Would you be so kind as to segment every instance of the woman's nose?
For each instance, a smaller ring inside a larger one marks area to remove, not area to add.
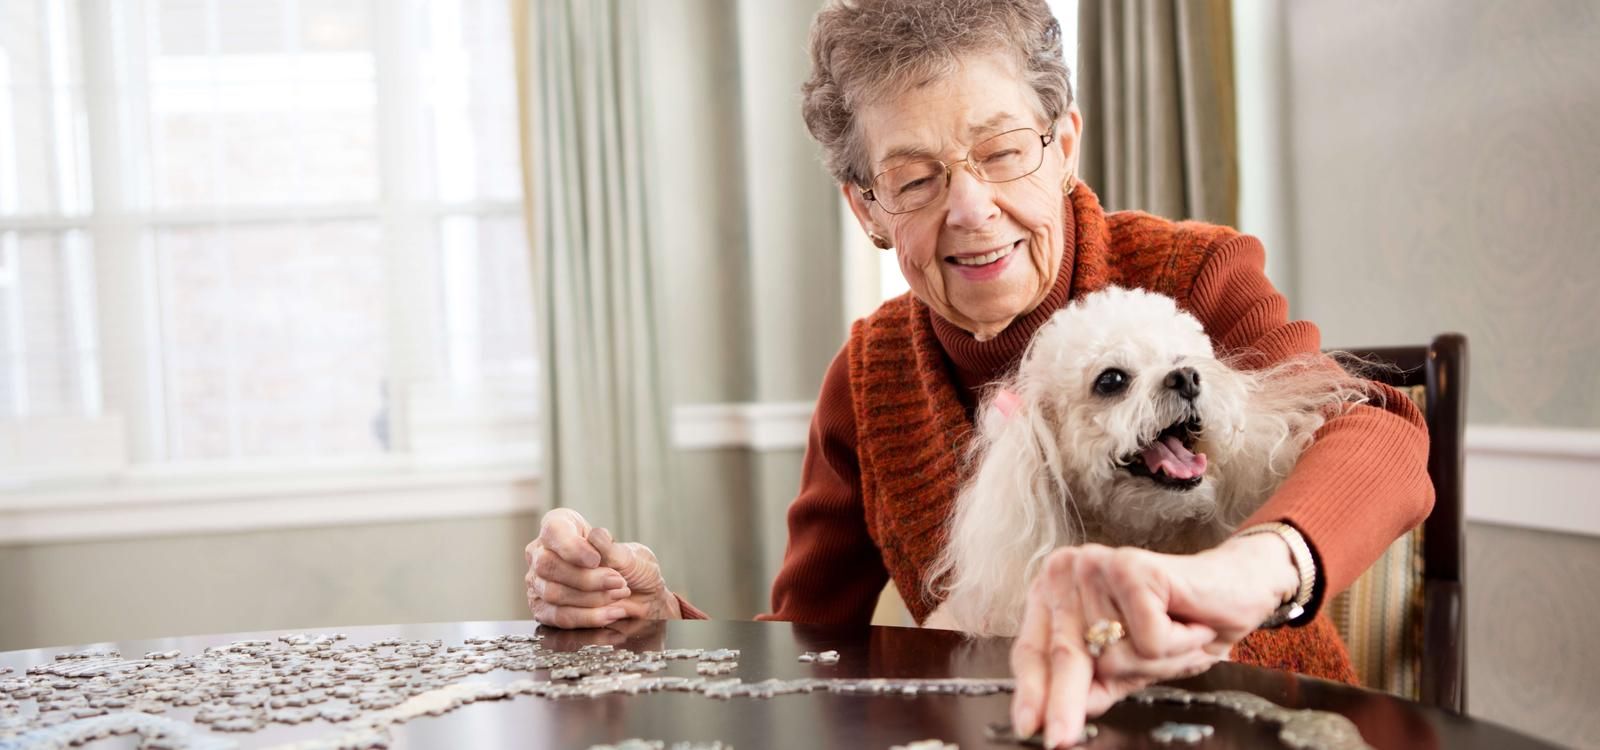
[[[978,179],[965,163],[952,169],[948,190],[946,224],[966,229],[976,229],[982,227],[997,217],[1000,211],[993,199],[994,185]]]

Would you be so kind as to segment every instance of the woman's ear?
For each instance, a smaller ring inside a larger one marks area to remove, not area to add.
[[[1080,109],[1075,101],[1058,121],[1056,143],[1062,151],[1069,174],[1077,176],[1080,162],[1080,151],[1079,147],[1083,133],[1083,122]]]
[[[875,235],[887,238],[889,234],[886,228],[880,225],[871,215],[869,203],[862,194],[860,189],[853,185],[846,183],[840,185],[841,191],[863,231],[869,235]]]

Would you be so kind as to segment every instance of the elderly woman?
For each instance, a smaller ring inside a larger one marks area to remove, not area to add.
[[[803,87],[805,120],[862,229],[877,247],[894,251],[911,290],[859,322],[827,371],[814,415],[799,495],[789,511],[789,543],[766,620],[866,623],[885,582],[892,579],[919,623],[937,606],[924,581],[961,480],[959,458],[984,386],[1015,365],[1036,329],[1071,300],[1111,283],[1168,293],[1203,323],[1218,349],[1257,367],[1320,349],[1316,326],[1287,319],[1287,304],[1263,275],[1264,251],[1257,240],[1227,228],[1127,212],[1106,214],[1091,189],[1074,176],[1084,129],[1071,95],[1058,26],[1042,0],[949,0],[936,9],[926,0],[860,0],[830,4],[815,19],[811,37],[812,77]],[[1018,683],[1011,713],[1019,732],[1043,729],[1051,747],[1077,736],[1085,719],[1149,682],[1194,673],[1225,657],[1337,679],[1353,680],[1348,657],[1318,605],[1347,586],[1397,537],[1421,521],[1431,506],[1424,423],[1408,399],[1398,397],[1330,419],[1279,491],[1224,544],[1193,556],[1088,546],[1058,549],[1038,567],[1011,660]],[[528,603],[538,621],[564,627],[604,626],[622,618],[705,617],[668,589],[652,554],[643,545],[618,543],[569,510],[555,510],[528,549]]]

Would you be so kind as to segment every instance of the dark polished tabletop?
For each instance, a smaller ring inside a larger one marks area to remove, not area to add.
[[[674,742],[721,742],[736,748],[887,748],[916,740],[937,739],[966,748],[1003,748],[985,738],[986,725],[1007,720],[1010,695],[843,695],[824,692],[719,700],[692,693],[655,693],[555,699],[529,696],[467,705],[440,716],[422,717],[393,728],[393,748],[582,748],[634,738]],[[394,638],[462,643],[465,639],[540,632],[545,650],[574,651],[586,645],[611,645],[637,652],[684,648],[739,649],[738,670],[730,674],[750,683],[770,678],[1007,678],[1009,639],[966,639],[952,632],[906,628],[725,621],[629,622],[626,629],[559,631],[524,622],[476,622],[289,631],[309,634],[343,632],[353,644]],[[1311,708],[1342,714],[1356,725],[1366,742],[1377,748],[1545,748],[1553,746],[1497,725],[1455,715],[1382,694],[1275,671],[1224,663],[1197,677],[1171,684],[1194,691],[1243,690],[1288,708]],[[1195,748],[1281,747],[1275,724],[1249,720],[1216,706],[1123,703],[1095,722],[1102,729],[1090,748],[1170,748],[1152,740],[1149,730],[1165,721],[1213,725],[1216,733]],[[14,668],[11,678],[70,650],[115,648],[130,659],[151,651],[182,650],[185,655],[247,639],[276,638],[282,631],[137,641],[0,653],[0,667]],[[272,725],[251,734],[206,733],[247,747],[264,747],[331,735],[339,726],[319,720],[293,726]],[[531,673],[490,672],[471,679],[506,682],[519,678],[546,679],[544,670]],[[798,662],[803,651],[839,651],[837,665]],[[694,677],[694,661],[675,661],[662,674]],[[89,747],[135,747],[134,738],[112,738]],[[181,721],[193,711],[169,713]]]

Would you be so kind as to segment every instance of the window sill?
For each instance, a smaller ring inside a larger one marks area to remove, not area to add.
[[[424,459],[401,456],[324,463],[284,462],[130,469],[93,476],[40,481],[0,489],[0,546],[185,534],[245,532],[266,529],[479,517],[538,511],[538,453],[532,446],[524,445],[487,455]]]

